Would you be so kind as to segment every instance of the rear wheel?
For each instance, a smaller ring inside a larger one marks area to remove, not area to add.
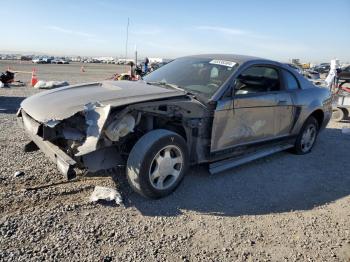
[[[127,174],[128,182],[134,190],[145,197],[154,198],[159,198],[167,195],[174,191],[181,181],[188,167],[188,152],[185,140],[178,134],[168,130],[160,129],[158,130],[154,130],[141,137],[130,152],[127,164]]]
[[[315,144],[319,129],[319,126],[317,120],[312,116],[310,116],[305,122],[296,140],[294,149],[296,154],[306,154],[310,152]]]

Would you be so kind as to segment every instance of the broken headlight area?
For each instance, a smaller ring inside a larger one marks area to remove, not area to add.
[[[107,138],[112,141],[116,142],[121,140],[121,138],[125,137],[129,134],[134,132],[135,126],[139,123],[140,119],[140,114],[134,113],[128,113],[123,116],[115,119],[109,123],[108,124],[104,132]]]
[[[147,131],[152,130],[155,123],[163,126],[160,119],[156,121],[152,114],[144,114],[138,110],[134,110],[126,107],[122,108],[113,108],[112,110],[110,105],[103,105],[97,102],[85,105],[84,110],[80,111],[69,117],[61,120],[51,120],[40,123],[32,120],[31,119],[24,121],[30,131],[34,132],[44,140],[50,142],[76,162],[75,166],[82,170],[93,172],[104,170],[113,169],[124,165],[131,150],[139,138],[143,136]],[[59,160],[54,160],[59,164]],[[59,166],[69,166],[60,164]]]
[[[134,141],[132,137],[138,133],[135,127],[140,122],[140,114],[136,112],[122,112],[119,110],[110,114],[110,108],[97,104],[93,104],[83,111],[78,113],[71,117],[61,121],[52,128],[47,126],[43,127],[47,136],[46,138],[63,150],[67,154],[72,157],[77,161],[79,167],[87,169],[92,172],[104,169],[110,169],[122,165],[125,161],[125,156],[129,153]]]
[[[78,153],[78,147],[82,145],[86,137],[86,132],[87,126],[84,117],[81,113],[78,113],[73,116],[60,122],[53,127],[50,127],[46,125],[43,126],[43,139],[48,140],[61,148],[65,152],[69,155],[73,156]]]

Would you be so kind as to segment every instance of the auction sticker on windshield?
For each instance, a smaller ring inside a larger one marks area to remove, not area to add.
[[[221,65],[223,66],[232,67],[236,65],[236,63],[231,61],[219,60],[213,60],[208,63],[212,64]]]

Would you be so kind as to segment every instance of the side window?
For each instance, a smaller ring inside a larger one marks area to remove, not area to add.
[[[286,89],[291,90],[299,89],[299,84],[296,78],[289,72],[285,70],[283,70],[284,80],[285,78]]]
[[[238,76],[236,80],[235,87],[235,94],[240,95],[255,93],[276,91],[280,90],[280,82],[279,75],[277,70],[271,67],[265,66],[254,66],[247,69]]]

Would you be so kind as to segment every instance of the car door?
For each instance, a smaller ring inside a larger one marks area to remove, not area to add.
[[[211,152],[214,152],[240,145],[248,144],[262,141],[272,139],[276,136],[276,125],[277,123],[275,115],[278,102],[277,94],[280,90],[281,82],[278,70],[272,66],[260,65],[254,65],[243,71],[235,80],[233,84],[235,91],[233,96],[224,98],[218,101],[217,107],[214,114],[211,145]]]
[[[288,136],[291,132],[297,112],[296,107],[294,103],[293,97],[295,97],[296,93],[300,91],[300,86],[298,81],[294,75],[290,72],[284,69],[280,69],[283,77],[283,85],[280,91],[276,93],[277,104],[275,112],[276,130],[276,137]]]

